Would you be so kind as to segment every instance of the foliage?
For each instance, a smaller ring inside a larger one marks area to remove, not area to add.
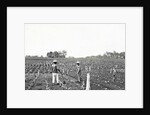
[[[78,86],[78,84],[70,82],[72,78],[73,79],[75,80],[77,79],[76,68],[76,62],[78,59],[81,63],[81,66],[82,72],[81,76],[84,82],[85,80],[86,82],[86,77],[87,73],[90,73],[91,79],[90,78],[91,84],[91,90],[111,90],[109,89],[116,90],[116,89],[119,90],[125,89],[125,61],[124,59],[106,58],[108,59],[92,58],[59,58],[58,61],[58,66],[61,71],[63,75],[63,78],[60,79],[62,80],[64,78],[66,82],[66,87],[68,87],[68,89],[78,89],[82,88]],[[65,88],[55,87],[51,86],[51,64],[53,60],[54,59],[26,59],[25,63],[26,83],[26,88],[27,90],[29,85],[33,86],[28,88],[34,89],[45,89],[43,88],[47,83],[49,84],[49,88],[54,89],[61,89],[63,90]],[[117,73],[115,77],[112,75],[110,71],[116,64],[118,66],[116,67]],[[39,78],[33,76],[38,74],[39,71]],[[49,79],[46,81],[45,83],[45,79]],[[33,79],[37,78],[36,79],[36,80]]]
[[[47,53],[47,57],[50,58],[65,58],[67,54],[67,51],[63,50],[62,52],[60,51],[55,51],[53,52],[51,51]]]

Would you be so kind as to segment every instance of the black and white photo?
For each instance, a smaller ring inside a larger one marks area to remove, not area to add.
[[[51,24],[49,23],[27,23],[24,24],[25,28],[25,89],[28,90],[125,90],[125,29],[126,23],[110,23],[105,24],[101,23],[54,23]]]
[[[143,108],[143,72],[142,68],[143,40],[143,7],[7,7],[7,66],[7,107],[10,108]]]

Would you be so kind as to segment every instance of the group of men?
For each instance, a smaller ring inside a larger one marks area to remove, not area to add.
[[[59,85],[59,73],[61,73],[60,68],[59,70],[57,64],[58,66],[58,61],[56,60],[54,60],[52,64],[52,82],[54,85],[56,80],[56,84]],[[80,63],[81,62],[77,61],[76,64],[77,71],[75,72],[77,72],[78,82],[82,81],[81,80],[81,68]]]
[[[59,73],[61,73],[61,72],[58,68],[58,61],[56,60],[54,60],[52,64],[52,82],[54,85],[56,80],[56,84],[59,85],[60,85],[59,82]],[[76,81],[81,82],[82,81],[81,74],[81,68],[80,63],[78,60],[76,63],[76,68],[77,72],[76,70],[77,75],[77,79],[79,79]],[[117,65],[115,65],[111,70],[110,74],[111,72],[113,77],[113,78],[117,78],[116,77],[117,70],[116,72]]]

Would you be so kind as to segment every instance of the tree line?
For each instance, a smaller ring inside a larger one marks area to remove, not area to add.
[[[65,58],[67,54],[67,51],[65,50],[61,51],[55,51],[53,52],[51,51],[47,53],[47,57],[50,58]]]
[[[30,58],[35,59],[39,58],[37,59],[41,58],[39,59],[46,58],[66,58],[67,52],[68,51],[64,50],[62,51],[51,51],[47,52],[46,57],[41,56],[43,55],[39,56],[35,55],[35,56],[26,55],[25,58],[29,58],[30,60]]]
[[[125,52],[121,52],[119,53],[115,51],[111,52],[106,52],[102,55],[92,56],[88,56],[85,58],[112,58],[121,59],[125,59]]]
[[[61,51],[53,51],[47,52],[47,53],[46,57],[40,56],[42,57],[37,56],[33,56],[27,55],[26,58],[66,58],[67,52],[68,51],[65,50]],[[85,58],[112,58],[121,59],[125,59],[125,52],[119,52],[121,53],[114,51],[112,52],[106,52],[102,55],[92,56],[88,56]],[[67,57],[70,58],[75,58],[73,57]]]
[[[121,58],[125,59],[125,52],[121,52],[119,53],[115,51],[113,52],[106,52],[104,55],[104,57],[113,58]]]

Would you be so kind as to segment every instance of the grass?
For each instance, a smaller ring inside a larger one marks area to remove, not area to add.
[[[25,62],[26,62],[25,69],[26,74],[25,77],[26,78],[25,85],[26,90],[44,90],[48,89],[45,87],[49,87],[50,90],[82,90],[84,89],[80,86],[83,85],[76,82],[75,81],[77,80],[76,69],[76,62],[78,59],[81,63],[82,74],[81,76],[84,82],[86,82],[86,77],[87,73],[90,73],[91,78],[90,81],[91,90],[124,90],[125,88],[125,59],[100,59],[96,58],[92,59],[85,58],[75,59],[77,58],[70,59],[67,58],[63,59],[57,59],[59,63],[58,64],[59,69],[62,71],[63,75],[60,75],[60,80],[62,83],[65,81],[66,84],[65,85],[64,83],[62,87],[56,85],[52,86],[51,64],[53,60],[54,59],[26,59]],[[111,72],[110,74],[110,69],[115,65],[118,65],[116,74],[114,77]],[[39,77],[35,80],[36,76],[38,76]],[[30,88],[27,86],[31,85],[31,87]],[[38,75],[38,71],[39,71],[39,75]]]

